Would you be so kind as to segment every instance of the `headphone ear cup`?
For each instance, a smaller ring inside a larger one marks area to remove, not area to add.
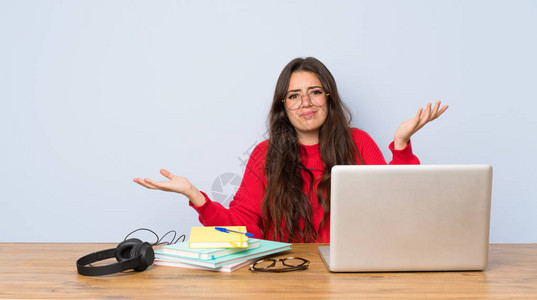
[[[118,262],[121,262],[129,259],[132,257],[132,253],[135,247],[137,246],[139,247],[143,242],[140,240],[136,238],[132,238],[126,240],[122,242],[116,247],[116,251],[115,256]]]
[[[154,258],[154,251],[152,247],[149,243],[145,242],[142,243],[135,246],[134,246],[131,252],[131,258],[134,258],[140,255],[141,257],[141,265],[137,267],[134,268],[135,271],[142,271],[146,270],[149,266],[153,264]]]
[[[131,251],[130,252],[130,259],[137,257],[139,254],[140,256],[140,250],[143,243],[139,243],[139,244],[134,245]]]

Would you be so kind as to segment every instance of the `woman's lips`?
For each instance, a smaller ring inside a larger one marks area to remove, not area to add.
[[[313,117],[316,112],[317,111],[310,111],[306,112],[302,113],[301,112],[300,117],[307,119],[311,118],[312,117]]]

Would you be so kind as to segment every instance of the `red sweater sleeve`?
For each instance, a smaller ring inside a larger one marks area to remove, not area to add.
[[[248,232],[252,233],[257,238],[263,238],[262,227],[261,205],[265,190],[266,184],[266,179],[264,173],[264,164],[268,142],[264,141],[255,148],[249,158],[241,184],[229,206],[229,209],[223,207],[220,203],[210,200],[206,193],[202,192],[207,202],[201,206],[196,207],[189,203],[199,214],[199,221],[205,226],[246,226]]]
[[[379,148],[372,138],[365,132],[359,129],[352,129],[352,136],[356,144],[358,151],[361,155],[365,165],[385,165],[387,164]],[[413,153],[411,143],[409,140],[408,146],[401,150],[395,150],[393,141],[389,146],[390,151],[391,150],[393,157],[389,164],[391,165],[406,164],[420,164],[419,160]]]

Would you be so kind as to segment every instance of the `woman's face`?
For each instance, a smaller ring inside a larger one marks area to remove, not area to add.
[[[316,74],[304,71],[299,71],[291,74],[288,90],[286,95],[286,99],[290,96],[296,99],[302,95],[302,103],[298,108],[293,110],[289,108],[289,101],[286,100],[284,104],[287,115],[291,123],[294,127],[298,136],[299,142],[305,145],[312,145],[318,143],[319,132],[320,128],[324,123],[327,117],[327,100],[321,83]],[[323,92],[322,96],[319,91]],[[310,93],[311,97],[307,95]]]

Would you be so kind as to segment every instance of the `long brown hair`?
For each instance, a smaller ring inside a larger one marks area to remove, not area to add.
[[[325,225],[330,212],[330,187],[331,169],[334,165],[357,164],[357,159],[362,164],[362,159],[351,136],[350,124],[352,117],[349,110],[340,98],[334,78],[324,64],[312,57],[294,59],[282,70],[276,85],[273,101],[269,115],[269,144],[265,164],[265,172],[267,180],[267,186],[262,205],[264,229],[264,238],[293,242],[315,242],[318,238],[318,234]],[[282,101],[287,93],[291,74],[300,71],[311,72],[318,77],[324,89],[329,95],[327,99],[327,117],[319,132],[319,150],[323,165],[323,174],[318,183],[316,195],[319,203],[325,212],[319,228],[314,228],[311,219],[313,214],[309,198],[314,188],[316,180],[311,172],[304,165],[301,160],[301,153],[305,154],[305,149],[299,144],[297,134],[287,115]],[[308,174],[309,190],[307,195],[304,191],[305,183],[301,172]]]

